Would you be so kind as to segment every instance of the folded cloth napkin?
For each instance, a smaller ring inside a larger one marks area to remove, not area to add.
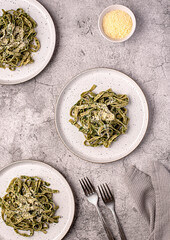
[[[125,183],[126,183],[130,193],[136,203],[138,209],[148,224],[150,229],[150,233],[149,240],[170,240],[170,173],[161,163],[157,162],[151,162],[151,170],[149,175],[141,171],[134,166],[129,166],[126,170],[125,179]]]

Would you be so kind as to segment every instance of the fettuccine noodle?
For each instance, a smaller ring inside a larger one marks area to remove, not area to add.
[[[116,140],[120,135],[126,132],[129,119],[126,115],[127,111],[126,107],[129,101],[127,95],[123,95],[114,93],[111,88],[106,91],[103,91],[96,95],[93,91],[96,87],[94,84],[91,89],[81,94],[81,99],[72,107],[70,111],[70,115],[73,119],[68,120],[80,130],[84,135],[86,139],[83,143],[87,146],[98,147],[96,146],[104,145],[106,148],[110,146],[112,142]]]
[[[11,10],[7,11],[3,10],[3,14],[0,18],[0,68],[8,68],[11,70],[15,70],[17,66],[18,68],[29,63],[33,63],[34,61],[31,54],[38,51],[40,47],[40,42],[36,37],[36,33],[35,29],[37,25],[36,22],[22,9],[20,8],[16,10]]]
[[[0,198],[0,205],[2,209],[2,218],[6,224],[6,225],[10,226],[14,228],[15,232],[25,237],[29,237],[33,235],[35,231],[41,231],[46,234],[50,223],[57,223],[60,216],[53,216],[58,208],[54,203],[52,198],[54,193],[58,193],[58,190],[53,190],[48,187],[50,184],[44,181],[38,177],[34,177],[22,176],[19,178],[14,178],[9,185],[6,191],[8,193],[2,198]]]

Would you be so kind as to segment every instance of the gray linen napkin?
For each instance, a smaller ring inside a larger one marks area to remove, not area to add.
[[[157,162],[152,162],[151,170],[149,175],[141,171],[134,166],[129,166],[126,170],[125,178],[125,182],[129,190],[131,195],[136,203],[138,209],[148,224],[150,231],[150,235],[148,239],[151,240],[170,240],[170,173],[161,163]]]

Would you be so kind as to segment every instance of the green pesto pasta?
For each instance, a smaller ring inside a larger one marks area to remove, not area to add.
[[[70,116],[73,118],[69,120],[71,124],[75,125],[79,130],[81,132],[84,134],[85,138],[84,144],[87,146],[96,147],[102,145],[107,148],[111,145],[111,143],[117,139],[120,135],[125,133],[127,129],[129,119],[127,116],[127,111],[126,107],[129,101],[127,95],[116,94],[110,89],[103,91],[97,94],[92,91],[97,87],[94,84],[91,89],[87,91],[82,93],[79,101],[72,107],[70,111]]]
[[[2,214],[2,218],[6,224],[6,225],[10,226],[14,228],[15,232],[25,237],[29,237],[33,235],[35,231],[40,231],[46,234],[50,223],[57,223],[59,219],[59,216],[55,216],[55,213],[58,208],[58,206],[54,204],[53,199],[53,193],[57,193],[59,190],[53,190],[48,187],[50,184],[42,180],[41,178],[37,177],[22,176],[19,178],[14,178],[9,185],[6,191],[8,193],[2,198],[0,198],[0,205],[2,209],[1,214]]]
[[[2,10],[3,14],[0,18],[0,68],[9,68],[10,70],[14,70],[18,67],[29,64],[34,62],[32,56],[32,52],[37,52],[40,47],[40,43],[36,36],[36,32],[35,29],[37,25],[35,21],[22,9],[18,8],[17,10],[10,10],[8,11]]]

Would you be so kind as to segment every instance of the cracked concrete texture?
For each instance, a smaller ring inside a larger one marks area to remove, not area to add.
[[[39,0],[45,6],[52,16],[57,30],[57,47],[51,62],[37,77],[25,83],[14,86],[0,86],[0,168],[14,161],[28,159],[35,159],[49,163],[61,172],[70,183],[74,192],[76,201],[76,211],[75,220],[71,229],[65,238],[71,240],[85,240],[89,239],[100,240],[107,239],[99,222],[94,208],[85,199],[79,186],[78,179],[83,176],[88,176],[96,186],[103,182],[108,182],[115,194],[117,212],[127,235],[127,239],[136,240],[144,240],[148,238],[148,229],[146,224],[139,214],[133,201],[127,190],[123,180],[124,165],[134,164],[141,169],[147,169],[148,162],[152,160],[160,161],[170,168],[169,153],[170,146],[168,137],[169,131],[169,85],[168,79],[170,75],[170,33],[168,0],[158,1],[154,0],[146,1],[122,0],[118,3],[128,6],[135,14],[137,21],[137,27],[134,36],[126,42],[118,44],[113,44],[105,40],[98,31],[97,22],[100,13],[105,7],[118,2],[109,0],[95,0],[91,1],[67,0],[60,1],[56,0]],[[56,132],[54,120],[54,112],[56,101],[61,90],[72,77],[86,69],[95,67],[109,67],[123,72],[131,77],[137,82],[144,92],[149,105],[150,117],[148,130],[142,142],[136,150],[122,160],[104,165],[99,165],[86,162],[71,154],[64,146]],[[103,204],[100,202],[103,213],[115,234],[117,234],[110,212],[104,208]]]

